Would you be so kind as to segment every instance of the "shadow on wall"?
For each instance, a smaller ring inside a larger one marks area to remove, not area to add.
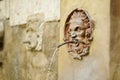
[[[120,57],[120,49],[119,51],[120,45],[120,30],[119,32],[120,28],[120,25],[119,27],[120,23],[120,8],[119,10],[120,6],[120,1],[118,0],[111,0],[111,6],[110,4],[111,8],[110,6],[111,12],[110,13],[111,19],[110,34],[110,72],[111,80],[120,80],[120,59],[119,61]]]
[[[4,41],[4,26],[3,28],[4,24],[4,21],[6,20],[0,20],[0,51],[4,51],[3,50],[4,45],[3,47]]]

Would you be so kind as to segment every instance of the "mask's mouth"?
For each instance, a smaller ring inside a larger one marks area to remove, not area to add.
[[[31,42],[29,41],[25,41],[22,43],[27,44],[29,44],[30,46]]]
[[[32,43],[33,42],[27,41],[23,41],[23,44],[25,44],[27,49],[30,50],[36,50],[36,48],[38,44],[38,42],[36,42],[34,46]]]

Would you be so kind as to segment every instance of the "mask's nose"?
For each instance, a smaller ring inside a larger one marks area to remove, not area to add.
[[[72,31],[71,34],[72,39],[73,38],[77,37],[77,35],[75,31]]]

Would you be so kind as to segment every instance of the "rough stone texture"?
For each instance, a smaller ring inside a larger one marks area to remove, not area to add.
[[[4,18],[5,17],[5,13],[4,15],[5,11],[5,1],[0,1],[0,19]]]
[[[30,15],[37,13],[41,13],[41,12],[45,14],[45,20],[59,20],[60,18],[60,0],[10,0],[10,14],[9,12],[10,16],[9,15],[10,19],[10,24],[12,25],[16,25],[23,24],[27,22],[27,17]]]
[[[63,38],[64,24],[67,17],[72,10],[76,8],[82,8],[88,11],[88,12],[90,16],[95,22],[94,40],[92,43],[92,47],[90,50],[90,54],[83,59],[85,60],[80,61],[71,59],[73,58],[67,53],[67,49],[66,47],[62,47],[60,51],[59,57],[59,61],[54,63],[52,67],[51,78],[52,76],[51,80],[57,80],[57,69],[58,67],[59,74],[58,73],[59,80],[109,80],[109,72],[110,74],[111,80],[120,80],[120,59],[119,61],[120,55],[120,49],[119,51],[120,45],[120,26],[119,28],[120,22],[120,11],[119,7],[120,1],[118,0],[111,0],[111,7],[109,8],[110,1],[108,0],[100,0],[102,1],[94,0],[61,0],[61,17],[60,42],[63,42]],[[8,25],[8,22],[5,23],[5,30],[4,45],[2,50],[0,50],[0,80],[44,80],[47,72],[47,68],[54,50],[56,45],[59,43],[59,23],[58,21],[54,21],[48,22],[44,24],[43,35],[42,50],[38,52],[39,51],[27,51],[24,44],[23,43],[24,38],[25,40],[26,28],[26,24],[22,25],[19,25],[20,24],[25,23],[26,23],[27,19],[28,16],[35,13],[41,12],[45,13],[46,21],[55,19],[56,20],[60,18],[59,5],[60,1],[58,0],[25,0],[9,0],[4,0],[0,1],[0,20],[10,17],[11,19],[10,18],[11,25],[15,25],[18,24],[18,25],[18,26],[12,26]],[[111,25],[109,25],[109,18],[111,15]],[[111,9],[111,12],[109,12],[109,9]],[[58,62],[60,66],[57,66]],[[110,38],[110,42],[109,44],[109,40]],[[110,16],[108,15],[111,14]],[[110,28],[110,33],[109,31]],[[109,60],[110,57],[110,62]]]
[[[24,44],[26,44],[26,49],[28,50],[41,51],[42,49],[42,42],[43,30],[45,22],[44,19],[44,14],[40,13],[42,14],[38,13],[36,14],[34,14],[30,16],[28,16],[27,25],[26,34],[25,35]]]
[[[110,35],[110,72],[111,76],[110,74],[111,79],[109,80],[120,80],[120,30],[119,32],[120,28],[120,25],[119,27],[120,23],[120,8],[119,10],[120,6],[120,1],[118,0],[111,0],[111,9],[110,7],[111,11],[111,20]]]
[[[9,0],[0,0],[0,20],[6,18],[8,18],[9,14]]]
[[[26,70],[27,64],[26,66],[27,62],[26,57],[27,57],[26,53],[25,48],[22,44],[23,44],[22,40],[24,33],[23,35],[24,31],[24,27],[27,25],[23,25],[14,27],[15,26],[11,27],[7,24],[9,23],[7,22],[6,21],[5,30],[5,35],[4,50],[3,57],[4,59],[3,64],[4,62],[3,67],[3,73],[5,77],[5,80],[27,80],[26,77],[27,73],[26,75]]]
[[[110,13],[110,0],[101,0],[103,1],[95,0],[61,0],[61,20],[60,27],[61,25],[60,34],[60,42],[63,42],[64,28],[65,22],[67,18],[71,11],[77,8],[81,8],[87,11],[92,19],[95,21],[95,29],[93,33],[94,40],[93,41],[90,50],[90,54],[87,56],[81,61],[72,59],[72,57],[68,54],[66,46],[62,47],[60,50],[59,55],[60,53],[59,62],[59,71],[58,69],[59,75],[59,80],[109,80],[109,35],[110,21],[109,17],[110,19],[109,11]]]
[[[4,80],[3,69],[3,62],[2,53],[3,53],[0,49],[0,80]]]
[[[48,65],[48,61],[46,55],[42,52],[27,52],[27,80],[45,80],[47,65]]]
[[[59,43],[59,37],[60,33],[59,35],[60,32],[59,21],[49,21],[51,22],[47,22],[44,27],[44,28],[43,32],[44,30],[43,35],[43,51],[46,55],[49,62],[50,62],[51,59],[54,51],[56,47]],[[58,62],[57,58],[58,60],[57,56],[56,56],[53,62],[53,64],[51,68],[51,77],[50,75],[51,79],[49,80],[57,80],[58,78],[57,79],[58,73],[58,65],[57,67],[58,63]]]
[[[27,60],[28,58],[27,62],[28,60],[27,65],[27,70],[28,68],[27,73],[28,75],[27,76],[28,80],[45,80],[48,68],[49,63],[51,59],[51,57],[55,48],[59,41],[59,30],[58,32],[59,28],[59,23],[56,21],[52,21],[54,22],[48,22],[44,24],[43,34],[42,41],[43,39],[42,44],[42,49],[41,51],[37,51],[27,52],[27,58],[28,56]],[[52,76],[49,77],[53,78],[49,80],[57,80],[57,60],[54,65],[52,67]]]
[[[4,59],[3,63],[3,68],[2,70],[0,66],[0,74],[2,74],[2,80],[45,80],[47,72],[48,65],[50,61],[51,57],[56,46],[59,42],[59,22],[57,21],[52,21],[44,24],[43,35],[42,50],[40,51],[28,51],[23,43],[25,37],[27,26],[26,28],[26,24],[17,26],[12,26],[11,28],[8,24],[8,22],[6,22],[5,29],[5,39],[3,55],[2,55]],[[50,80],[57,80],[57,60],[52,67],[52,71]]]

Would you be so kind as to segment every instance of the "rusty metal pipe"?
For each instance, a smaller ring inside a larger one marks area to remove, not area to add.
[[[59,48],[64,45],[69,43],[73,43],[76,44],[78,42],[74,41],[68,41],[63,43],[62,43],[57,46],[57,48]]]

